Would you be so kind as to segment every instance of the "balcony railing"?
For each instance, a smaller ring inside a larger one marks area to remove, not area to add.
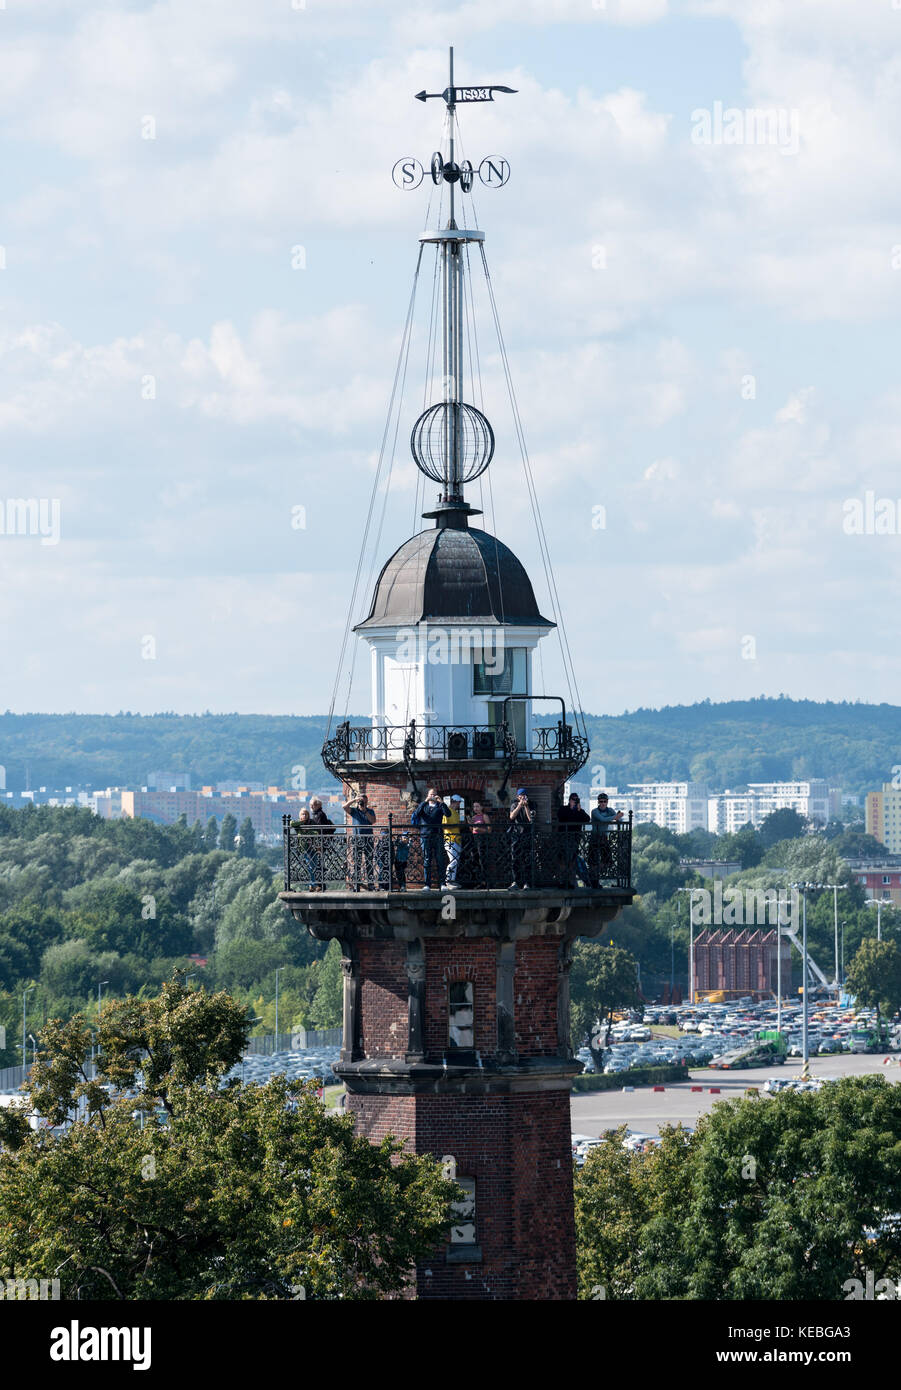
[[[510,724],[505,721],[498,725],[424,725],[412,720],[408,725],[352,726],[348,720],[339,725],[334,735],[323,747],[322,755],[325,766],[337,776],[339,767],[348,763],[397,760],[409,766],[421,761],[446,760],[498,761],[510,765],[519,760],[554,760],[565,764],[569,776],[583,765],[589,754],[588,741],[564,720],[559,720],[554,724],[532,726],[527,745],[518,744]]]
[[[305,826],[284,816],[284,890],[302,893],[360,891],[395,893],[454,883],[458,889],[508,889],[514,883],[526,889],[624,888],[631,887],[631,819],[610,826],[608,834],[594,834],[588,828],[535,824],[523,830],[506,829],[507,811],[500,810],[491,829],[483,833],[461,828],[459,857],[449,849],[442,829],[431,832],[404,824],[389,815],[388,824],[374,824],[369,834],[352,827]]]

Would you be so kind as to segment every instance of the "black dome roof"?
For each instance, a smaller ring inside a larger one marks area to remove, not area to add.
[[[369,616],[355,630],[386,625],[411,625],[424,621],[520,625],[551,628],[556,625],[540,615],[530,580],[522,564],[508,547],[486,532],[468,527],[441,526],[421,532],[404,543],[386,563],[378,580]]]

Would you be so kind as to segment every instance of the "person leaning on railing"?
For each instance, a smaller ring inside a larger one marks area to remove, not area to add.
[[[609,832],[611,825],[617,824],[624,819],[622,810],[614,812],[609,806],[607,793],[598,793],[596,806],[591,813],[590,863],[592,872],[592,887],[599,887],[601,878],[608,876],[612,867],[612,856],[609,838]]]
[[[476,888],[488,888],[488,869],[487,865],[488,837],[491,832],[490,819],[481,802],[474,801],[471,814],[466,819],[471,833],[468,848],[471,858],[471,874]]]
[[[590,816],[582,809],[579,794],[571,793],[567,803],[559,808],[557,814],[558,824],[562,827],[565,873],[568,887],[576,887],[579,876],[586,885],[591,881],[588,866],[579,853],[582,826],[590,823]]]
[[[296,832],[301,862],[305,876],[309,879],[309,892],[318,891],[321,878],[321,855],[318,851],[318,844],[320,837],[319,828],[312,823],[310,812],[306,807],[299,812],[299,818],[292,822],[292,829]]]

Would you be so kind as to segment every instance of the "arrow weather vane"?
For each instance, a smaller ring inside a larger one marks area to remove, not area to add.
[[[475,170],[468,159],[457,165],[454,156],[454,111],[457,104],[493,101],[495,92],[514,94],[516,90],[500,84],[495,84],[472,87],[458,87],[454,85],[454,49],[449,49],[449,85],[441,93],[430,93],[424,90],[416,94],[414,98],[424,103],[431,98],[444,100],[450,114],[449,157],[446,162],[439,150],[431,156],[430,167],[431,176],[435,186],[447,181],[450,187],[451,207],[451,220],[453,215],[454,186],[458,181],[462,192],[469,193],[472,189]],[[396,162],[392,171],[392,179],[398,187],[405,189],[418,188],[424,176],[423,165],[416,158],[406,157]],[[501,157],[488,156],[478,166],[479,179],[487,187],[501,187],[508,181],[510,172],[508,161]]]

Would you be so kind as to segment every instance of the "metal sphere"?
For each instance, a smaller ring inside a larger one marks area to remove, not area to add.
[[[434,481],[441,483],[452,474],[449,461],[455,431],[457,439],[457,476],[460,483],[471,482],[486,470],[493,456],[495,443],[492,427],[484,415],[474,407],[464,402],[442,402],[428,408],[416,421],[411,432],[410,445],[414,460],[421,471]]]

